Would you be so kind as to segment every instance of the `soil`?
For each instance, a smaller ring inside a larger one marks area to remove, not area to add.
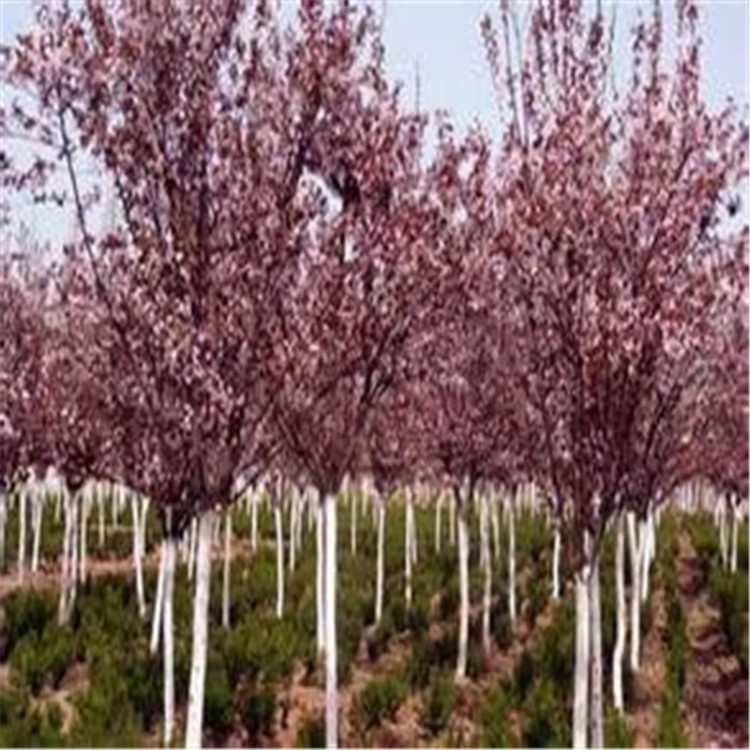
[[[686,728],[693,747],[748,747],[748,680],[731,650],[721,624],[719,612],[706,587],[702,585],[698,557],[687,534],[681,534],[679,541],[679,551],[677,565],[679,594],[686,618],[688,639],[691,651],[683,696],[686,713]]]

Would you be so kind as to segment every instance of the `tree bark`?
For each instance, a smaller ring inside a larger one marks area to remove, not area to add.
[[[492,642],[491,633],[491,609],[492,587],[492,556],[490,547],[489,532],[490,521],[489,516],[489,497],[484,493],[481,498],[480,535],[480,554],[484,577],[482,621],[482,641],[485,654],[490,654]]]
[[[325,666],[326,681],[325,688],[326,719],[325,723],[326,735],[326,747],[335,749],[338,744],[338,701],[337,678],[336,590],[337,517],[336,499],[334,495],[327,494],[324,501],[325,511]]]
[[[625,518],[622,511],[617,516],[615,522],[615,583],[616,605],[616,640],[612,658],[613,699],[614,707],[621,714],[624,710],[623,683],[622,672],[627,630],[625,580]]]
[[[456,501],[455,497],[451,495],[449,503],[449,542],[450,546],[455,546],[456,542]]]
[[[193,620],[192,655],[186,733],[186,748],[200,748],[202,744],[203,715],[208,638],[208,620],[210,591],[211,547],[214,518],[214,511],[208,511],[201,516],[198,527],[198,535]]]
[[[413,502],[411,489],[407,487],[405,501],[405,537],[404,560],[405,588],[405,604],[407,611],[411,608],[412,600],[412,572],[413,554],[412,550],[413,536],[412,532],[413,514]]]
[[[350,497],[350,519],[351,523],[350,530],[350,549],[352,557],[357,555],[357,512],[358,501],[357,494],[352,487],[352,491]]]
[[[325,522],[323,504],[319,498],[315,504],[316,508],[316,541],[317,545],[316,568],[317,639],[319,655],[323,655],[325,651],[325,587],[324,583],[325,563]]]
[[[435,506],[435,533],[434,546],[436,554],[440,554],[441,548],[441,528],[442,514],[443,494],[441,491],[438,495]]]
[[[510,619],[511,628],[515,629],[517,617],[516,594],[516,550],[515,527],[515,511],[514,507],[515,499],[511,493],[508,499],[508,565],[508,576],[509,574],[508,589],[509,619]]]
[[[136,588],[139,614],[142,619],[146,617],[146,606],[143,577],[142,554],[142,549],[141,514],[145,515],[145,510],[138,495],[133,493],[131,497],[131,505],[133,524],[133,554],[136,579]]]
[[[4,492],[0,491],[0,570],[4,569],[5,565],[6,551],[6,525],[8,509],[7,508],[7,498]]]
[[[251,549],[254,553],[257,549],[258,541],[258,506],[260,498],[260,492],[254,491],[252,496],[251,513]]]
[[[736,573],[738,569],[738,537],[740,521],[740,515],[739,506],[733,503],[732,506],[733,510],[732,517],[732,534],[731,557],[731,562],[730,569],[732,573]]]
[[[32,546],[31,572],[36,573],[39,567],[40,547],[43,517],[44,497],[40,490],[34,493],[32,503],[32,531],[33,535]]]
[[[19,515],[18,536],[18,546],[17,569],[18,581],[19,585],[23,585],[25,576],[26,538],[26,523],[27,491],[25,486],[20,486],[18,493],[18,511]]]
[[[469,533],[466,507],[462,502],[458,509],[458,548],[460,599],[458,645],[458,651],[456,673],[456,680],[461,681],[466,677],[468,641],[469,619]],[[454,497],[454,506],[457,501]]]
[[[553,547],[552,570],[552,598],[557,601],[560,597],[560,568],[561,546],[561,533],[559,520],[555,519],[553,522]]]
[[[80,571],[80,581],[85,584],[87,577],[87,530],[88,512],[90,505],[90,484],[87,484],[81,492],[80,515],[79,543],[80,547],[79,559]]]

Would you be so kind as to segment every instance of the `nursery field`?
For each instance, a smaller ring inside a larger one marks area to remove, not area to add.
[[[575,638],[575,604],[567,570],[561,569],[562,596],[551,598],[553,538],[547,514],[527,508],[517,513],[514,532],[517,614],[514,628],[508,609],[509,546],[507,517],[502,518],[492,549],[491,647],[482,649],[480,604],[483,592],[478,518],[470,517],[470,628],[466,679],[455,680],[460,579],[455,534],[446,511],[437,539],[434,507],[415,507],[416,549],[410,607],[405,599],[405,505],[397,499],[388,504],[385,527],[385,574],[383,611],[379,626],[374,624],[377,543],[375,513],[362,504],[354,551],[351,534],[352,500],[339,502],[338,598],[339,740],[342,746],[428,746],[537,747],[570,746]],[[132,563],[133,533],[129,513],[103,527],[93,511],[88,518],[86,579],[79,586],[68,626],[57,625],[59,558],[63,529],[51,508],[43,516],[37,572],[26,572],[21,586],[16,568],[17,514],[8,515],[6,553],[0,583],[0,747],[158,746],[162,741],[163,656],[149,647],[158,571],[160,529],[153,511],[147,516],[143,565],[147,614],[140,618]],[[612,708],[610,664],[615,642],[614,540],[610,530],[604,538],[601,562],[602,649],[606,747],[744,746],[748,741],[748,522],[739,527],[737,573],[721,565],[719,533],[710,514],[666,509],[658,521],[651,584],[641,617],[642,659],[636,675],[625,660],[623,713]],[[316,644],[316,570],[314,526],[304,523],[296,567],[286,572],[284,613],[277,618],[277,554],[271,505],[264,502],[259,509],[257,549],[252,551],[248,508],[233,508],[228,624],[222,610],[225,539],[218,524],[213,551],[203,738],[205,746],[321,746],[324,741],[325,682]],[[190,668],[192,597],[185,544],[179,555],[174,591],[175,746],[183,743]]]

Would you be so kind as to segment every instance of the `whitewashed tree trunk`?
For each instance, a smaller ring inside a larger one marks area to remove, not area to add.
[[[379,493],[376,501],[377,511],[377,544],[376,567],[375,617],[375,624],[378,625],[381,621],[383,608],[384,586],[384,549],[385,515],[386,510],[385,501]]]
[[[590,643],[589,624],[590,620],[589,611],[589,571],[586,564],[581,571],[577,571],[575,578],[576,610],[576,640],[574,686],[573,719],[573,729],[572,734],[573,748],[587,748],[588,711],[589,701],[589,660]]]
[[[501,549],[500,524],[500,519],[499,498],[496,492],[493,491],[490,497],[491,507],[491,514],[493,543],[494,555],[496,560],[500,561]]]
[[[732,524],[731,564],[730,567],[732,573],[736,573],[738,569],[738,542],[739,526],[741,521],[739,505],[733,503]]]
[[[491,609],[492,587],[492,556],[490,546],[489,497],[484,493],[481,498],[480,533],[480,554],[484,577],[482,613],[482,641],[485,654],[490,653],[492,644],[491,631]]]
[[[641,569],[641,558],[636,529],[636,516],[631,510],[627,515],[627,524],[629,555],[631,574],[630,603],[630,630],[631,636],[630,647],[630,666],[633,673],[638,672],[640,663],[640,623],[641,601],[640,593],[641,587],[640,579]]]
[[[151,627],[150,645],[149,649],[151,654],[154,655],[158,652],[160,634],[162,630],[162,619],[165,581],[167,560],[167,539],[165,535],[160,546],[160,560],[157,581],[157,587],[154,605]]]
[[[228,629],[230,625],[230,597],[231,575],[232,516],[231,507],[225,511],[224,536],[224,550],[222,592],[222,627]]]
[[[164,579],[162,612],[163,632],[163,656],[164,716],[164,744],[166,748],[171,745],[174,733],[175,715],[174,710],[175,698],[174,675],[174,620],[173,613],[174,591],[174,582],[176,562],[176,540],[169,529],[168,534],[164,542]]]
[[[139,497],[134,492],[131,497],[131,508],[133,523],[133,556],[136,579],[136,590],[139,614],[142,619],[146,617],[146,605],[143,578],[142,553],[141,542],[142,542],[141,527],[141,515],[143,508]]]
[[[625,517],[621,511],[617,516],[615,522],[615,585],[616,607],[616,639],[612,659],[613,698],[614,708],[621,714],[624,710],[623,681],[622,670],[626,641],[627,623],[625,581]]]
[[[18,512],[19,516],[18,537],[17,573],[19,585],[23,585],[25,576],[26,542],[27,491],[25,486],[20,486],[18,493]]]
[[[35,492],[33,496],[32,515],[32,532],[33,536],[32,545],[31,572],[36,573],[39,567],[40,549],[41,535],[43,519],[44,497],[41,492]]]
[[[296,548],[297,530],[299,511],[299,494],[293,486],[290,495],[290,511],[289,534],[289,550],[288,554],[289,562],[289,568],[290,572],[294,572],[296,565]]]
[[[325,571],[325,519],[322,504],[319,500],[315,502],[317,519],[316,524],[316,541],[317,545],[316,570],[316,593],[317,615],[317,635],[318,651],[321,656],[325,651],[325,585],[324,581]]]
[[[88,536],[87,531],[88,511],[90,504],[90,485],[85,485],[81,492],[80,511],[79,545],[80,547],[79,557],[80,573],[80,581],[85,584],[87,577],[87,542]]]
[[[720,549],[722,567],[729,568],[728,549],[728,538],[726,518],[727,514],[726,509],[727,503],[725,495],[721,495],[719,501],[719,515]]]
[[[195,569],[198,534],[198,522],[196,518],[192,518],[189,528],[189,533],[187,571],[187,575],[188,581],[192,581],[194,577]]]
[[[186,736],[186,748],[200,748],[202,743],[203,714],[208,638],[208,622],[210,591],[211,551],[214,520],[214,511],[208,511],[201,516],[198,527],[198,533],[192,640],[192,655],[188,702]]]
[[[74,521],[73,516],[72,502],[69,494],[66,489],[64,492],[64,517],[63,544],[61,566],[61,578],[60,595],[58,609],[58,623],[62,625],[66,624],[69,616],[68,607],[68,600],[70,589],[71,567],[70,569],[71,545],[71,526]]]
[[[515,500],[512,494],[508,498],[507,515],[508,513],[508,594],[509,616],[511,628],[515,629],[517,617],[516,592],[516,550],[515,527],[515,510],[514,508]]]
[[[326,676],[325,689],[325,721],[326,747],[335,749],[338,744],[338,700],[337,677],[336,589],[337,519],[336,499],[334,495],[326,495],[324,502],[325,512],[325,672]]]
[[[456,681],[462,681],[466,676],[468,648],[469,612],[469,535],[468,520],[466,516],[467,511],[465,506],[462,502],[457,512],[458,530],[458,550],[460,599],[458,643],[458,649],[456,673]],[[454,508],[457,501],[454,497]]]
[[[552,598],[557,601],[560,597],[560,569],[561,547],[561,532],[559,520],[555,519],[553,522],[553,545],[552,568]]]
[[[279,620],[283,617],[284,605],[284,547],[283,524],[281,504],[281,496],[274,504],[274,517],[276,544],[277,570],[277,588],[276,615]]]
[[[590,699],[589,715],[590,737],[590,746],[596,748],[604,748],[603,699],[603,685],[601,615],[600,584],[600,564],[598,555],[592,563],[589,582],[589,599],[590,633],[591,642],[589,659],[590,663],[589,693]]]

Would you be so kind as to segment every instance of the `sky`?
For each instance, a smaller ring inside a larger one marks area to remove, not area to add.
[[[497,14],[497,0],[374,0],[381,13],[385,7],[385,39],[387,64],[392,78],[403,83],[404,95],[414,101],[416,73],[419,69],[420,107],[425,111],[448,110],[460,133],[477,121],[492,132],[499,116],[479,31],[480,22],[485,13]],[[730,97],[747,112],[750,95],[748,89],[748,45],[750,18],[750,0],[708,0],[700,4],[704,37],[704,91],[711,107],[719,107]],[[606,12],[617,9],[617,41],[615,47],[615,64],[618,76],[624,75],[627,69],[628,30],[641,12],[649,12],[649,0],[602,0]],[[0,0],[0,43],[7,44],[18,33],[27,30],[33,19],[33,0]],[[33,225],[39,234],[59,234],[59,220],[49,221],[46,213],[43,222],[35,215]],[[662,0],[665,11],[666,29],[674,28],[675,0]],[[284,12],[293,17],[296,0],[283,0]],[[0,101],[6,98],[6,92],[0,91]]]

